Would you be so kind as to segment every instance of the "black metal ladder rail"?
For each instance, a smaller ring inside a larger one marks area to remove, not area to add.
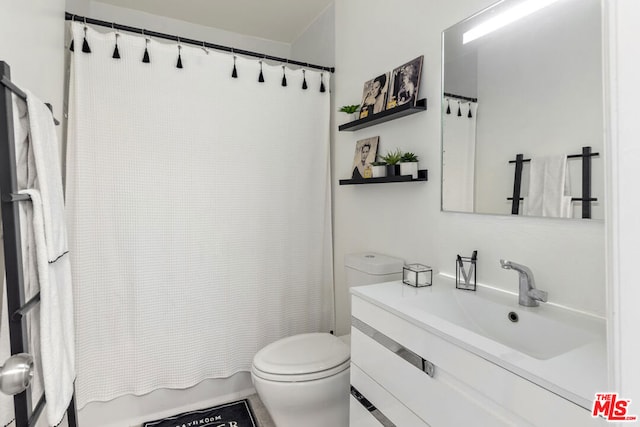
[[[593,153],[591,146],[583,146],[581,154],[568,155],[567,159],[582,158],[582,197],[573,197],[572,201],[582,201],[582,219],[591,219],[591,203],[599,199],[591,197],[591,188],[592,190],[591,179],[592,175],[591,170],[591,158],[595,156],[599,156],[599,153]],[[519,215],[519,204],[523,199],[520,195],[522,178],[523,164],[531,161],[531,159],[524,159],[522,154],[517,154],[516,159],[508,162],[515,164],[513,196],[506,199],[512,201],[512,209],[511,214],[515,215]]]

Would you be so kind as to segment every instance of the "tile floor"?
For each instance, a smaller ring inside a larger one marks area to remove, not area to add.
[[[257,394],[252,394],[254,395],[247,396],[251,407],[256,418],[258,423],[258,427],[276,427],[274,423],[259,397]]]

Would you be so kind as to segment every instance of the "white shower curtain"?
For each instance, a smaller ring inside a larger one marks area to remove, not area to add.
[[[67,199],[75,297],[77,341],[77,395],[79,408],[92,401],[106,401],[125,394],[144,394],[158,388],[186,388],[208,378],[221,378],[250,369],[253,354],[265,344],[287,335],[331,329],[333,303],[332,288],[329,159],[329,91],[320,92],[321,79],[329,88],[329,74],[285,68],[288,86],[282,87],[283,67],[263,64],[264,83],[259,83],[260,61],[236,58],[238,78],[232,78],[233,56],[193,47],[151,40],[148,45],[150,63],[142,63],[146,39],[122,34],[117,39],[120,59],[112,58],[117,36],[86,29],[86,38],[92,53],[82,52],[85,30],[77,23],[72,25],[75,51],[72,56],[69,138],[67,153]],[[176,68],[179,51],[183,69]],[[302,90],[303,77],[309,88]]]
[[[451,106],[451,113],[446,115],[447,100],[443,106],[443,178],[442,191],[443,209],[451,211],[474,212],[475,172],[476,126],[476,119],[478,112],[478,103],[464,103],[459,106],[455,100],[448,101]],[[456,115],[460,107],[461,116]],[[470,109],[472,117],[467,117]]]

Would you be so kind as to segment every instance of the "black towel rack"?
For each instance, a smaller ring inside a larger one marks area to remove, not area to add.
[[[27,195],[18,194],[16,155],[13,121],[12,92],[26,101],[27,95],[12,83],[10,77],[10,66],[6,63],[0,60],[0,82],[3,86],[0,95],[0,162],[0,190],[2,205],[2,219],[8,314],[10,337],[11,354],[29,353],[28,340],[25,315],[40,302],[40,293],[25,302],[25,295],[20,231],[19,202],[30,199]],[[32,405],[31,390],[28,389],[14,396],[15,427],[29,427],[35,425],[45,406],[45,398],[44,393],[35,406]],[[75,392],[67,409],[67,420],[69,427],[77,427]]]
[[[585,146],[581,148],[583,153],[568,155],[568,159],[582,158],[582,197],[570,199],[573,201],[582,201],[582,218],[588,219],[591,218],[591,203],[599,199],[591,197],[591,158],[595,156],[599,156],[599,153],[592,153],[592,146]],[[506,199],[512,201],[512,209],[511,213],[514,215],[519,215],[519,208],[520,202],[524,199],[520,197],[521,191],[522,174],[523,164],[531,161],[531,159],[524,159],[523,154],[517,154],[516,159],[508,162],[515,164],[514,184],[512,197]]]
[[[477,103],[478,99],[474,97],[468,97],[451,93],[445,92],[443,94],[444,99],[445,98],[454,98],[460,100]]]

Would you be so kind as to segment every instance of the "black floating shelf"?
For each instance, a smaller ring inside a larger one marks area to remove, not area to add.
[[[428,181],[428,170],[418,170],[418,179],[413,179],[411,175],[407,175],[391,176],[375,178],[365,178],[347,179],[339,180],[339,185],[346,185],[369,184],[383,183],[398,182],[411,182]]]
[[[416,101],[416,105],[407,104],[377,113],[370,116],[347,123],[339,126],[339,131],[353,131],[365,128],[419,112],[427,110],[427,100],[425,98]]]

